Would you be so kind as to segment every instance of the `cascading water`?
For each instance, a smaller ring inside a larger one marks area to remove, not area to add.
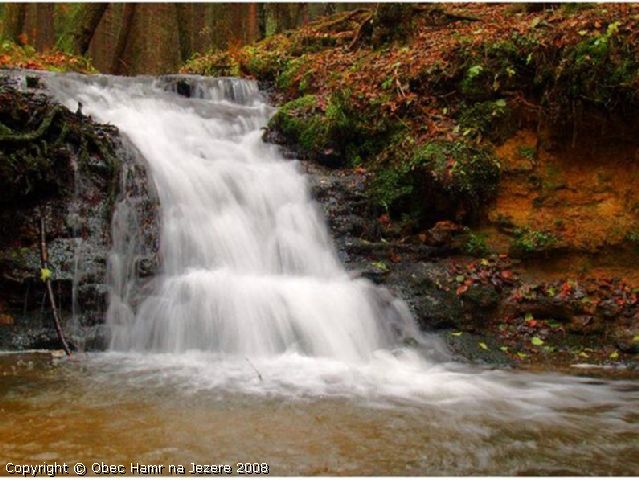
[[[181,352],[193,349],[239,355],[270,356],[288,352],[346,360],[365,360],[375,351],[397,343],[390,326],[412,328],[410,316],[402,303],[382,296],[366,280],[352,280],[337,261],[325,227],[296,163],[283,160],[277,149],[261,142],[261,131],[273,110],[263,102],[255,82],[237,79],[182,78],[179,84],[173,77],[124,79],[101,77],[97,82],[79,77],[60,77],[49,82],[52,88],[85,105],[85,109],[101,121],[117,124],[147,161],[161,204],[161,248],[162,270],[155,279],[153,289],[135,309],[113,288],[108,318],[112,334],[111,345],[114,350]],[[130,226],[116,219],[114,234],[115,243],[129,234]],[[191,99],[176,95],[176,85],[189,90]]]
[[[478,411],[485,417],[546,420],[570,422],[570,409],[603,408],[621,431],[626,428],[623,420],[638,402],[634,385],[623,392],[607,385],[590,385],[587,380],[549,375],[527,375],[473,368],[452,362],[438,341],[419,334],[405,305],[366,281],[352,279],[338,262],[327,231],[296,162],[284,160],[277,148],[261,142],[261,130],[274,110],[262,101],[256,83],[237,79],[207,79],[199,77],[122,78],[102,76],[52,75],[46,80],[49,88],[58,99],[73,109],[81,101],[85,111],[100,121],[116,124],[146,163],[160,204],[160,269],[146,285],[136,282],[137,263],[143,255],[135,206],[126,198],[118,205],[113,218],[113,245],[110,262],[111,300],[107,319],[111,329],[111,347],[117,357],[118,371],[145,383],[181,381],[197,389],[227,389],[263,393],[296,393],[408,400],[437,405],[460,403],[486,406]],[[402,347],[405,338],[417,340],[418,348]],[[105,355],[94,360],[112,366],[112,356]]]

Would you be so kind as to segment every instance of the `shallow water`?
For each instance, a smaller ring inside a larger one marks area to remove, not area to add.
[[[639,472],[639,385],[628,382],[606,382],[568,377],[476,370],[460,365],[415,372],[412,393],[377,381],[384,372],[328,364],[318,369],[314,363],[314,375],[306,368],[306,384],[288,385],[276,377],[278,368],[256,361],[224,360],[197,353],[182,355],[93,354],[52,365],[49,355],[0,355],[0,403],[2,413],[0,463],[77,462],[131,463],[168,464],[260,462],[268,462],[271,474],[406,474],[410,475],[505,474],[627,475]],[[278,367],[304,369],[302,359],[293,359]]]

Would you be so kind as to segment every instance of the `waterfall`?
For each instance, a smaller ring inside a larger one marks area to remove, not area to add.
[[[134,252],[130,221],[125,221],[130,211],[120,204],[114,218],[110,309],[107,320],[111,333],[111,346],[113,350],[168,352],[200,351],[268,357],[288,352],[345,360],[366,360],[376,351],[397,345],[399,335],[416,335],[415,327],[406,306],[363,279],[352,279],[339,263],[323,219],[316,206],[297,162],[284,159],[277,147],[262,143],[261,131],[274,111],[263,99],[254,81],[230,78],[212,79],[191,76],[139,77],[132,78],[63,75],[50,77],[48,87],[72,109],[79,101],[97,121],[115,124],[137,149],[147,164],[160,204],[160,269],[143,298],[133,304],[123,285],[129,285],[133,269],[125,267],[127,252]]]
[[[413,401],[443,406],[460,405],[464,411],[486,415],[492,411],[498,421],[529,422],[570,425],[575,411],[602,408],[597,421],[625,432],[626,422],[639,401],[635,385],[594,383],[590,379],[548,374],[538,375],[486,369],[453,362],[440,340],[419,333],[405,304],[364,279],[352,279],[339,262],[329,234],[297,162],[284,159],[277,147],[261,142],[261,131],[274,111],[261,97],[256,83],[246,80],[177,76],[128,78],[63,74],[47,76],[48,88],[57,99],[73,109],[82,101],[84,111],[99,121],[117,125],[130,149],[122,176],[122,196],[114,212],[109,266],[110,302],[107,318],[111,333],[111,353],[95,356],[93,363],[115,371],[119,382],[125,378],[137,385],[173,385],[181,390],[242,391],[257,395],[272,394],[357,396],[372,401]],[[150,203],[158,203],[159,228],[158,269],[141,279],[140,265],[154,248],[144,227]],[[141,182],[135,168],[145,168],[151,182]]]

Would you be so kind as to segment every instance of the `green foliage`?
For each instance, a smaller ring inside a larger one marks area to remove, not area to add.
[[[520,156],[525,158],[531,161],[535,158],[536,148],[533,146],[523,146],[523,145],[518,148],[518,152]]]
[[[535,230],[525,227],[527,228],[516,229],[514,233],[515,236],[511,245],[511,253],[523,256],[550,250],[557,245],[558,241],[557,237],[549,233]]]
[[[499,164],[491,148],[473,145],[464,141],[455,142],[440,140],[417,146],[410,139],[402,144],[393,144],[389,147],[400,160],[399,162],[378,170],[371,184],[371,194],[374,201],[388,210],[398,203],[410,199],[409,203],[418,206],[425,200],[419,198],[424,188],[434,193],[440,192],[448,196],[452,203],[462,201],[477,206],[495,193],[500,175]]]
[[[513,133],[514,124],[511,120],[511,112],[507,105],[506,99],[498,99],[497,100],[480,102],[474,104],[461,110],[458,120],[462,135],[471,137],[484,136],[499,141],[505,140],[509,135]]]
[[[323,113],[319,110],[318,105],[317,97],[313,95],[305,95],[285,104],[270,121],[269,127],[280,131],[289,140],[299,145],[302,154],[309,156],[316,155],[326,142],[328,133],[326,123],[323,117]]]
[[[469,67],[466,72],[461,84],[461,91],[467,94],[471,94],[475,91],[477,87],[477,83],[476,79],[481,76],[484,71],[484,66],[477,64]]]
[[[566,49],[563,68],[558,68],[552,92],[556,97],[556,102],[568,106],[575,101],[586,102],[609,110],[618,108],[622,110],[628,106],[636,103],[636,89],[639,78],[639,62],[632,45],[620,37],[620,21],[609,23],[604,33],[596,32],[590,35],[584,30],[584,40]]]
[[[485,257],[491,252],[486,243],[486,235],[478,233],[471,232],[468,236],[465,243],[463,248],[465,253],[477,257]]]
[[[84,57],[67,54],[56,50],[38,53],[31,45],[21,46],[9,41],[3,41],[0,45],[0,69],[5,68],[17,68],[39,70],[62,71],[70,71],[84,73],[96,73],[95,68],[91,64],[90,60]]]
[[[454,142],[446,141],[434,141],[415,149],[414,163],[427,165],[435,181],[454,196],[463,198],[476,205],[492,196],[496,191],[500,176],[500,165],[492,149],[488,146],[480,146],[461,141]]]

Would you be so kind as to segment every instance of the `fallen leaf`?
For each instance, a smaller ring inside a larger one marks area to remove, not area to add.
[[[533,336],[531,341],[534,346],[540,346],[544,345],[544,341],[538,337],[535,336],[534,338]]]
[[[51,271],[47,268],[42,268],[40,272],[40,277],[43,282],[45,282],[50,279],[52,275]]]

